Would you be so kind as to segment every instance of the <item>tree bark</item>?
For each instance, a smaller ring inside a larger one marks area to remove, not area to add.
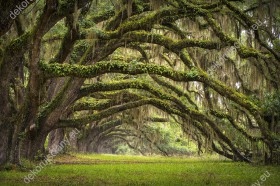
[[[51,131],[49,134],[48,146],[48,150],[50,153],[55,151],[57,147],[64,138],[64,129],[58,129]]]
[[[45,150],[44,146],[47,136],[49,132],[46,130],[44,130],[36,132],[35,130],[30,130],[32,131],[28,131],[28,133],[25,139],[20,143],[22,143],[21,150],[21,157],[23,157],[30,160],[35,160],[37,156],[37,159],[43,158],[43,155],[44,157],[46,151]]]
[[[10,145],[10,132],[9,128],[5,127],[7,128],[0,128],[0,142],[1,140],[0,147],[0,165],[1,165],[5,164],[8,160],[8,159],[10,152],[9,143]]]

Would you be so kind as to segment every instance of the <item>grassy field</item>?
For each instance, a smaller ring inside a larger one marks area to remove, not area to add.
[[[4,171],[0,171],[0,186],[19,185],[68,185],[161,185],[220,185],[224,186],[235,185],[254,185],[280,186],[280,166],[254,166],[243,163],[237,163],[218,159],[213,157],[207,158],[176,158],[154,157],[128,156],[102,155],[82,155],[78,154],[76,155],[61,156],[56,158],[53,164],[44,166],[29,184],[24,183],[24,177],[31,173],[30,170],[21,171],[17,170]]]

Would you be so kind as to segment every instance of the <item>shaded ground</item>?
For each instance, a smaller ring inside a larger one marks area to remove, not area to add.
[[[56,158],[54,164],[45,166],[35,177],[29,184],[24,183],[24,177],[31,173],[30,171],[20,171],[16,170],[0,172],[0,185],[49,185],[138,185],[224,185],[251,185],[255,183],[268,186],[273,185],[277,186],[280,185],[280,166],[254,166],[243,163],[236,163],[228,161],[219,160],[218,158],[174,158],[152,157],[130,156],[98,155],[76,155],[74,156],[61,156]],[[261,176],[266,175],[266,181],[261,181]]]

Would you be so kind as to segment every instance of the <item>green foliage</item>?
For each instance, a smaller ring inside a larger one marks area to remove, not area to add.
[[[243,186],[251,185],[257,181],[267,170],[271,175],[266,180],[264,185],[280,185],[279,174],[280,168],[276,166],[253,166],[243,163],[232,162],[220,160],[216,157],[190,158],[176,158],[154,157],[132,156],[100,155],[89,155],[64,156],[58,157],[54,160],[59,164],[45,166],[30,184],[35,186],[48,185],[60,185],[64,186],[75,185],[150,185],[160,186],[181,185],[238,185]],[[0,185],[22,185],[24,177],[30,173],[30,171],[1,171]]]
[[[159,124],[154,124],[146,125],[147,128],[145,130],[146,133],[151,136],[158,136],[155,141],[155,143],[157,143],[159,147],[170,155],[188,155],[195,154],[196,150],[197,150],[194,143],[192,141],[188,141],[188,140],[183,134],[180,127],[176,125],[169,123],[157,123]]]
[[[75,46],[74,45],[74,49],[70,56],[70,64],[74,64],[78,63],[79,59],[81,59],[81,58],[87,49],[89,48],[90,44],[87,42],[83,40],[78,42],[77,42]]]
[[[275,39],[273,42],[273,46],[274,50],[279,51],[280,51],[280,39]]]
[[[135,155],[137,154],[135,150],[131,149],[127,144],[119,144],[116,146],[116,150],[115,152],[116,154],[129,155]]]
[[[268,93],[266,94],[264,99],[261,103],[261,107],[266,115],[280,115],[280,92],[276,92],[274,93]]]
[[[58,0],[57,11],[50,12],[44,8],[45,2],[38,2],[39,10],[32,13],[39,24],[34,23],[34,31],[28,28],[19,29],[21,25],[16,22],[7,33],[9,40],[4,37],[0,39],[0,66],[7,67],[5,76],[1,80],[1,85],[10,87],[10,95],[6,96],[4,103],[9,103],[7,113],[14,118],[20,115],[28,121],[18,122],[20,126],[10,127],[21,130],[15,139],[25,140],[24,131],[28,131],[28,124],[35,120],[37,131],[48,131],[58,127],[85,126],[84,130],[89,130],[93,121],[99,121],[109,116],[113,118],[117,112],[150,104],[184,119],[189,119],[196,122],[190,122],[190,126],[202,132],[197,134],[207,138],[207,131],[202,129],[210,129],[209,134],[215,133],[215,142],[224,141],[227,148],[219,148],[231,154],[237,155],[244,149],[239,146],[248,146],[248,142],[244,138],[243,130],[234,129],[234,125],[226,120],[223,114],[227,112],[245,129],[249,128],[245,121],[242,111],[247,110],[249,115],[253,117],[256,125],[260,126],[256,134],[260,134],[270,146],[270,129],[266,130],[259,107],[263,110],[264,115],[280,115],[280,93],[267,95],[257,107],[258,100],[248,98],[246,93],[252,91],[253,87],[246,88],[252,82],[254,87],[265,84],[269,87],[271,81],[277,85],[275,73],[279,59],[273,59],[273,52],[256,47],[255,43],[270,42],[276,52],[280,49],[279,39],[273,40],[272,45],[267,35],[276,35],[277,29],[274,25],[268,25],[275,19],[279,22],[279,15],[272,11],[262,14],[263,21],[268,27],[267,34],[263,35],[264,28],[259,28],[260,42],[256,34],[249,39],[244,32],[246,28],[251,26],[259,12],[247,14],[244,10],[251,7],[254,2],[247,2],[243,5],[234,1],[209,2],[205,0],[194,1],[136,0],[108,0],[92,2],[88,1]],[[150,144],[155,146],[164,154],[189,154],[195,151],[193,143],[189,144],[179,127],[171,127],[170,123],[156,125],[146,122],[133,131],[139,136],[144,144],[142,150],[147,150]],[[92,96],[91,93],[122,90],[127,89],[131,92],[136,90],[139,100],[122,103],[118,100],[117,106],[105,101],[89,100],[80,104],[80,109],[75,110],[75,98],[82,96]],[[233,65],[229,67],[223,66],[226,76],[219,74],[213,78],[211,74],[204,73],[202,62],[206,64],[212,58],[217,58],[224,48],[243,43],[233,52],[228,56],[234,58]],[[152,78],[151,74],[166,77],[171,86],[163,85]],[[223,119],[217,119],[218,116],[207,114],[211,106],[222,112]],[[213,90],[210,96],[213,100],[205,99],[203,86],[208,86]],[[126,145],[120,144],[117,153],[130,153],[131,149]],[[54,56],[62,56],[66,58],[63,64],[55,63]],[[19,17],[19,22],[27,21],[36,22],[28,15]],[[232,87],[236,82],[242,80],[244,85],[237,91]],[[81,89],[83,79],[88,78],[86,82],[94,85]],[[25,82],[20,78],[22,65],[24,69],[23,76],[27,77]],[[26,90],[17,91],[15,87],[19,87],[21,82]],[[39,86],[33,79],[29,79],[29,74],[38,78]],[[43,152],[38,152],[35,158],[39,160],[42,156]],[[223,125],[220,130],[212,119]],[[252,62],[251,66],[241,65],[243,60],[247,63]],[[74,49],[66,41],[75,42]],[[37,60],[41,60],[39,73],[37,66]],[[21,114],[19,108],[23,108],[27,114]],[[253,78],[259,75],[263,77],[258,81]],[[114,82],[117,78],[126,80],[122,82]],[[105,77],[111,80],[109,84],[104,82]],[[203,58],[202,51],[208,53],[207,57]],[[185,91],[191,94],[189,100],[187,94],[180,93]],[[210,29],[197,29],[203,25]],[[6,61],[1,60],[2,56],[7,56]],[[68,47],[59,47],[65,42]],[[259,74],[259,71],[264,72],[265,76]],[[76,39],[76,30],[80,36]],[[63,86],[68,79],[68,86]],[[7,48],[1,47],[7,43]],[[267,60],[271,60],[271,67]],[[115,73],[126,74],[120,76]],[[131,79],[140,81],[126,81]],[[69,29],[73,22],[74,27]],[[208,177],[207,184],[211,183]],[[62,112],[59,117],[57,112]],[[17,33],[21,29],[23,33]],[[188,104],[192,104],[192,110]],[[144,114],[138,111],[138,115]],[[271,29],[274,33],[269,33]]]

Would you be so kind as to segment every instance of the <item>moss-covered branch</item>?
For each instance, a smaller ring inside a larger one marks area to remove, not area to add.
[[[100,112],[98,112],[86,117],[74,119],[71,119],[61,120],[57,126],[60,128],[66,127],[69,125],[78,125],[78,126],[87,124],[91,122],[99,120],[107,117],[119,112],[133,108],[139,107],[140,106],[145,105],[150,103],[150,99],[144,99],[137,101],[128,103],[118,106],[111,107],[107,109]]]
[[[84,66],[80,65],[58,64],[53,64],[41,63],[41,70],[49,77],[61,77],[68,76],[84,78],[91,78],[106,73],[121,73],[134,75],[137,74],[142,74],[146,73],[160,75],[171,79],[175,81],[184,81],[182,82],[195,81],[204,82],[216,91],[222,95],[236,102],[247,109],[256,114],[261,110],[252,102],[248,98],[248,97],[238,92],[233,89],[228,87],[221,82],[215,80],[202,71],[194,68],[188,72],[173,71],[173,69],[162,66],[155,65],[151,64],[136,64],[133,66],[127,63],[117,62],[101,62],[94,65]]]
[[[67,76],[83,78],[92,78],[105,73],[121,73],[134,75],[147,73],[161,75],[177,81],[192,81],[200,79],[200,75],[195,71],[185,72],[175,71],[171,68],[169,68],[162,66],[151,64],[136,64],[132,66],[128,63],[118,62],[100,62],[93,65],[84,66],[82,65],[58,64],[49,64],[42,62],[40,65],[40,69],[42,70],[46,77],[50,78],[57,77],[67,77]]]

